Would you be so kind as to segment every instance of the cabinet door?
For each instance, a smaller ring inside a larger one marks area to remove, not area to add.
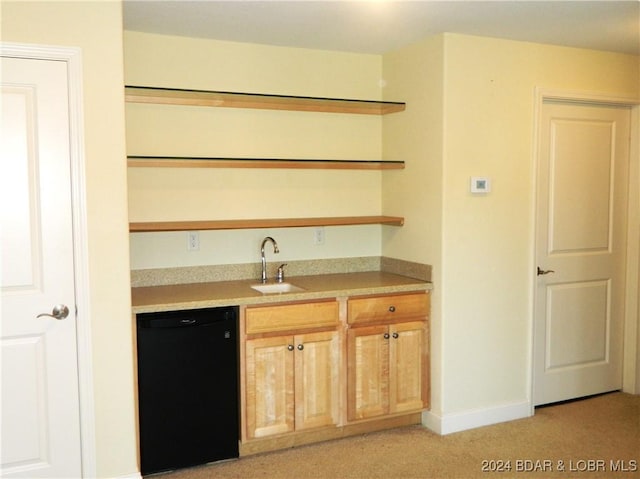
[[[255,339],[246,341],[246,422],[247,434],[248,438],[254,438],[293,431],[294,427],[294,366],[293,337],[289,336]]]
[[[295,426],[296,430],[335,425],[338,421],[339,413],[339,344],[337,331],[323,332],[295,335]]]
[[[419,410],[424,408],[427,403],[428,391],[428,352],[425,322],[406,322],[389,326],[390,340],[389,355],[390,359],[389,384],[390,399],[389,397],[390,413],[394,413]]]
[[[373,326],[348,329],[348,393],[348,420],[354,420],[378,416],[388,413],[389,407],[389,343],[387,326]]]

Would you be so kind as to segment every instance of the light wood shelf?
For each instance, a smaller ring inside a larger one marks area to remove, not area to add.
[[[402,102],[393,102],[260,94],[224,92],[133,86],[125,86],[125,100],[130,103],[142,103],[176,105],[240,108],[378,115],[404,111],[407,106]],[[146,156],[128,156],[129,167],[165,167],[184,168],[189,167],[204,168],[287,168],[310,169],[346,169],[369,170],[403,169],[404,161],[280,159]],[[195,221],[145,222],[130,223],[130,232],[145,232],[274,228],[321,226],[371,225],[376,224],[399,226],[404,225],[404,218],[388,216],[352,216],[345,217],[251,219]]]
[[[146,222],[138,222],[130,223],[130,232],[156,232],[179,231],[208,230],[244,229],[278,228],[299,227],[332,226],[365,225],[378,224],[396,226],[402,226],[405,218],[390,216],[352,216],[350,217],[331,217],[297,218],[255,219],[197,221]]]
[[[125,86],[125,102],[197,106],[262,109],[319,112],[382,115],[403,111],[407,108],[405,102],[395,102],[329,98],[228,92],[197,90],[164,88],[137,86]]]
[[[148,156],[132,156],[128,156],[128,167],[161,167],[184,168],[262,168],[317,169],[381,170],[394,169],[404,169],[405,165],[403,161],[350,160],[291,159],[253,158],[192,157]]]

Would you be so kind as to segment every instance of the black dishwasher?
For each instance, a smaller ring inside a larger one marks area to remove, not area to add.
[[[238,348],[237,327],[238,307],[225,307],[192,310],[137,314],[138,383],[141,471],[143,475],[203,464],[220,460],[238,457],[239,410],[238,405]]]

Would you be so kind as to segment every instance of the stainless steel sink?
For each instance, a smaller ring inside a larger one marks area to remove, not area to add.
[[[276,283],[260,284],[252,285],[251,288],[263,294],[273,294],[290,293],[304,291],[304,288],[299,287],[290,283],[282,282],[284,283]]]

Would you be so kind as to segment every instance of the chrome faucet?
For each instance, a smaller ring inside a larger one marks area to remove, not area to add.
[[[279,253],[278,245],[275,240],[271,237],[265,237],[261,245],[261,257],[262,267],[261,282],[266,284],[267,280],[266,266],[265,249],[265,245],[269,240],[273,245],[273,249],[275,254]]]

